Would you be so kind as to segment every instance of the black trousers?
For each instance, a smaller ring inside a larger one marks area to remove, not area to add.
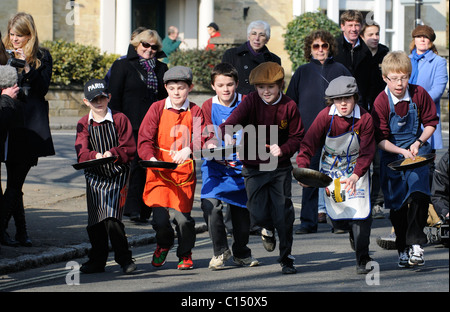
[[[278,262],[282,262],[286,260],[291,253],[293,241],[294,210],[291,198],[292,178],[292,166],[284,168],[278,168],[272,171],[262,171],[257,169],[246,167],[241,171],[244,178],[248,200],[247,205],[252,219],[256,225],[272,231],[276,229],[279,240],[279,255]]]
[[[152,222],[153,227],[156,232],[156,241],[159,246],[163,248],[170,248],[174,245],[175,233],[170,222],[170,215],[169,211],[173,213],[173,222],[175,225],[175,229],[177,233],[178,241],[177,256],[179,257],[188,256],[195,244],[196,237],[195,226],[195,220],[191,217],[190,213],[182,213],[174,209],[162,207],[153,207],[152,210],[153,213]]]
[[[349,231],[349,235],[353,238],[354,242],[354,246],[357,264],[361,263],[361,260],[369,256],[369,249],[371,229],[372,221],[372,217],[369,215],[368,219],[360,220],[338,220],[332,221],[333,227]]]
[[[126,237],[123,223],[117,219],[113,218],[109,218],[87,228],[88,235],[92,246],[88,254],[90,262],[103,266],[106,265],[109,251],[109,246],[108,242],[110,239],[112,248],[114,252],[114,258],[117,263],[122,266],[130,262],[132,258],[132,254],[128,247],[128,242]]]
[[[424,232],[424,228],[426,225],[428,214],[428,210],[430,199],[428,195],[418,192],[413,192],[404,205],[398,210],[391,209],[390,214],[390,218],[396,234],[396,243],[398,251],[404,251],[406,247],[415,244],[423,245],[427,243],[427,238]]]
[[[214,255],[219,256],[229,249],[227,237],[226,228],[222,211],[223,209],[223,202],[214,198],[204,198],[201,202],[201,208],[203,212],[204,219],[207,224],[210,238],[212,240]],[[249,211],[245,208],[229,204],[227,214],[230,215],[233,228],[233,237],[232,252],[235,257],[240,258],[246,258],[251,256],[251,251],[247,246],[249,240],[250,224],[250,220]]]

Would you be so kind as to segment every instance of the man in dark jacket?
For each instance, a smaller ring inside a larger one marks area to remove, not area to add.
[[[240,46],[238,47],[228,49],[223,55],[222,62],[229,63],[233,65],[237,69],[239,82],[237,89],[237,92],[245,95],[255,90],[253,86],[249,84],[249,76],[251,71],[260,64],[268,61],[275,62],[281,65],[281,59],[275,54],[270,52],[266,46],[266,45],[270,38],[270,28],[269,24],[263,21],[252,21],[247,28],[247,35],[248,41]]]
[[[336,61],[341,63],[347,67],[357,81],[358,89],[360,93],[360,97],[359,104],[365,109],[369,111],[368,102],[368,98],[372,79],[370,73],[372,69],[371,53],[364,41],[360,37],[361,28],[364,22],[362,13],[360,11],[352,10],[348,10],[341,14],[340,23],[342,34],[337,39],[339,52],[335,58]]]

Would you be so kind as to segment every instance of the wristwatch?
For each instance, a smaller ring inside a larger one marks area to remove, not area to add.
[[[420,142],[419,148],[421,148],[424,144],[424,142],[422,140],[418,139],[415,140],[419,142]]]

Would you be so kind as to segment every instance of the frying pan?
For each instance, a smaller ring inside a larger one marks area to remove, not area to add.
[[[202,150],[195,152],[195,154],[205,157],[212,157],[218,159],[218,158],[222,159],[237,151],[237,146],[235,145],[229,145],[229,146],[213,148],[202,149]]]
[[[303,184],[313,187],[321,188],[326,187],[333,181],[332,178],[323,173],[319,172],[319,171],[307,168],[294,168],[293,171],[293,175],[295,179]]]
[[[108,157],[90,160],[78,163],[72,164],[73,168],[77,170],[91,168],[102,165],[106,164],[111,163],[117,160],[118,156],[110,156],[112,157]]]
[[[144,160],[140,160],[139,163],[143,168],[165,169],[169,169],[173,170],[174,169],[179,165],[173,162],[157,161]]]
[[[409,170],[423,166],[434,161],[436,154],[434,153],[429,153],[431,154],[417,155],[426,159],[424,160],[412,163],[405,165],[401,165],[401,164],[405,159],[403,158],[399,160],[389,163],[388,166],[391,169],[397,171],[404,171]]]

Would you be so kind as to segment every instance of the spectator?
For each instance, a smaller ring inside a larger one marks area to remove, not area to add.
[[[168,35],[163,39],[162,44],[162,48],[163,52],[167,55],[161,60],[165,63],[168,64],[169,62],[169,58],[170,54],[176,51],[179,47],[182,42],[182,41],[178,39],[179,32],[177,27],[173,26],[169,26],[168,31]]]
[[[210,42],[212,38],[220,37],[221,35],[220,30],[219,32],[219,27],[216,23],[212,22],[207,27],[208,35],[209,33],[210,37],[208,40],[207,45],[205,49],[208,50],[215,50],[215,44],[214,44]]]
[[[237,69],[239,77],[239,84],[236,92],[246,95],[255,90],[255,89],[249,82],[249,76],[251,71],[261,63],[270,61],[275,62],[281,65],[281,59],[276,55],[270,52],[266,46],[271,34],[270,26],[267,22],[258,20],[250,23],[247,29],[247,42],[238,47],[228,49],[223,55],[222,62],[230,63]]]

